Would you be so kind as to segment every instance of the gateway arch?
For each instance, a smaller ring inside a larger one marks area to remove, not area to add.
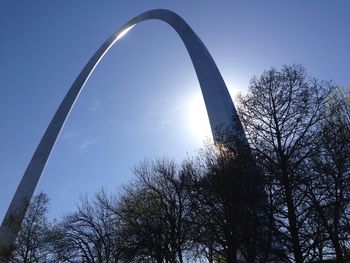
[[[154,19],[163,21],[170,25],[177,33],[184,43],[193,63],[201,89],[205,103],[214,140],[218,144],[220,137],[217,129],[229,129],[234,132],[234,139],[246,144],[247,142],[244,131],[240,122],[231,98],[223,79],[214,61],[209,52],[201,40],[184,20],[178,15],[172,11],[160,9],[156,9],[141,14],[132,19],[123,26],[104,42],[91,58],[82,70],[70,88],[56,112],[44,134],[24,174],[8,209],[0,229],[0,244],[4,248],[10,248],[14,243],[20,228],[20,224],[10,231],[7,226],[11,220],[11,216],[18,214],[18,211],[26,211],[28,202],[32,197],[43,170],[46,164],[52,149],[63,126],[70,112],[84,85],[96,66],[109,49],[128,31],[134,26],[142,21]],[[17,219],[21,223],[25,213],[21,213]]]

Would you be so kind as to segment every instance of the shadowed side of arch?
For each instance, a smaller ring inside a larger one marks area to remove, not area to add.
[[[85,83],[96,66],[109,49],[129,30],[138,23],[147,20],[154,19],[161,20],[169,24],[178,34],[184,43],[193,63],[200,85],[204,99],[213,135],[214,141],[218,143],[219,137],[217,129],[227,128],[234,131],[237,139],[241,141],[246,141],[245,135],[232,101],[222,77],[213,59],[203,43],[186,22],[178,15],[168,10],[156,9],[141,14],[129,21],[114,34],[98,49],[85,66],[74,82],[57,110],[39,144],[24,174],[8,209],[0,229],[0,243],[10,248],[14,243],[20,228],[20,224],[10,232],[6,226],[12,215],[21,210],[26,212],[27,206],[23,207],[23,203],[28,204],[34,192],[43,170],[58,136],[75,102]],[[24,213],[19,215],[19,222],[22,222]]]

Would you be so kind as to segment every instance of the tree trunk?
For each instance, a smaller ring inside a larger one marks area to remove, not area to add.
[[[282,175],[282,182],[284,189],[287,207],[288,221],[289,225],[289,229],[291,237],[293,252],[295,258],[295,262],[298,263],[302,263],[303,261],[302,250],[301,251],[300,241],[298,233],[297,221],[295,207],[291,188],[290,184],[288,170],[287,171],[288,164],[287,166],[287,161],[282,157],[281,165]]]
[[[332,244],[333,244],[336,255],[337,262],[342,262],[343,260],[343,254],[342,249],[340,245],[339,238],[335,235],[331,234],[333,235],[330,235],[330,237]]]

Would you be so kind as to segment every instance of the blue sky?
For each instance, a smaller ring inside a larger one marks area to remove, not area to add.
[[[333,80],[335,84],[342,85],[350,83],[350,1],[212,1],[111,1],[49,1],[45,0],[12,1],[2,0],[0,4],[0,78],[0,148],[0,221],[3,216],[27,165],[38,143],[57,107],[77,75],[93,53],[108,37],[128,20],[142,12],[156,8],[165,8],[176,12],[184,18],[207,46],[219,68],[233,97],[240,91],[246,92],[250,78],[273,66],[278,68],[285,64],[303,63],[310,75],[325,80]],[[199,123],[206,122],[199,86],[188,55],[180,39],[169,26],[159,21],[147,21],[135,27],[109,51],[90,78],[68,119],[36,190],[47,192],[50,198],[50,217],[59,217],[68,211],[73,210],[81,194],[92,194],[104,186],[109,192],[132,179],[132,166],[146,158],[168,157],[180,160],[196,153],[208,133],[208,123],[202,128]]]

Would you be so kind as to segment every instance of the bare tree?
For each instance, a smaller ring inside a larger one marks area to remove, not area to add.
[[[118,225],[118,220],[110,210],[105,209],[104,205],[100,203],[98,197],[91,201],[85,197],[79,206],[77,211],[66,216],[61,223],[57,226],[56,231],[57,238],[55,244],[55,256],[56,262],[75,262],[104,263],[113,263],[120,262],[120,249],[119,251],[120,242],[117,229]]]
[[[188,197],[186,189],[184,173],[173,161],[164,160],[160,160],[152,163],[148,162],[144,162],[134,169],[135,175],[137,176],[138,184],[145,197],[150,197],[151,201],[145,198],[139,205],[147,207],[149,203],[144,203],[152,201],[149,205],[157,210],[154,216],[149,215],[153,223],[158,222],[158,228],[162,229],[161,238],[164,242],[165,253],[164,262],[178,262],[182,263],[184,259],[184,254],[189,247],[189,240],[190,228],[187,221],[189,211],[188,208]]]
[[[330,241],[332,249],[336,254],[336,258],[340,263],[345,256],[346,246],[346,242],[350,237],[349,233],[350,219],[350,117],[350,110],[344,97],[335,92],[329,98],[326,108],[327,117],[322,121],[318,127],[319,133],[317,137],[320,146],[311,157],[306,166],[309,172],[312,177],[308,186],[309,195],[314,211],[318,218],[318,222],[324,230],[327,239]]]
[[[191,191],[192,209],[194,218],[191,225],[194,229],[194,242],[200,244],[200,248],[207,254],[208,261],[212,262],[217,258],[225,259],[225,261],[230,263],[242,261],[247,262],[266,261],[270,252],[270,246],[268,221],[265,215],[265,202],[266,198],[255,166],[252,162],[250,155],[241,154],[237,154],[236,146],[227,141],[219,152],[210,146],[205,150],[198,163],[192,170],[192,182],[189,186]],[[227,138],[231,137],[226,135]]]
[[[301,263],[308,256],[310,248],[307,244],[309,239],[305,225],[310,212],[306,199],[305,176],[302,171],[301,166],[304,161],[317,148],[316,139],[317,132],[315,125],[323,119],[322,113],[325,101],[332,87],[330,83],[316,80],[307,76],[303,67],[298,65],[284,66],[280,72],[273,68],[263,73],[260,78],[254,77],[251,81],[249,88],[249,94],[245,96],[238,96],[239,108],[239,114],[249,138],[250,143],[264,172],[269,176],[269,188],[267,192],[273,195],[269,200],[273,201],[274,215],[274,220],[281,234],[281,239],[291,250],[294,262]]]
[[[21,226],[21,230],[15,244],[15,247],[10,258],[9,262],[34,263],[49,262],[51,250],[51,246],[50,225],[46,217],[48,199],[46,194],[40,193],[34,197],[29,206]]]
[[[129,186],[122,196],[118,205],[115,209],[121,221],[121,226],[120,233],[122,240],[123,257],[128,262],[135,262],[146,261],[162,263],[169,257],[169,252],[167,236],[168,228],[160,201],[152,192],[148,191],[144,188],[136,188],[134,184],[133,188]]]

